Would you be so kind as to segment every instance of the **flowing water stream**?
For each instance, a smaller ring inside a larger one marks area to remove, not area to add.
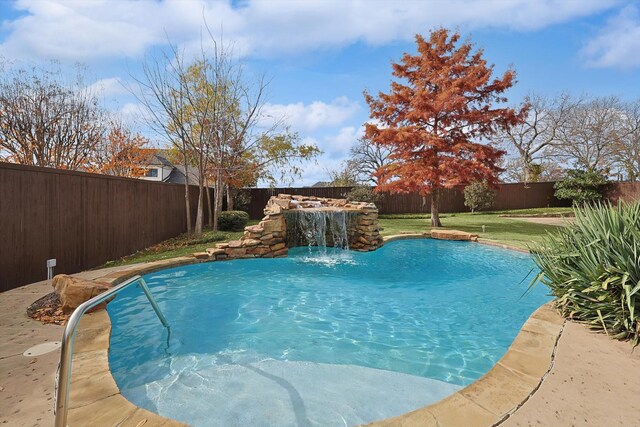
[[[354,223],[357,214],[346,211],[315,209],[293,210],[285,213],[287,223],[287,237],[289,247],[302,246],[317,246],[323,248],[329,246],[344,249],[349,249],[349,236],[350,226]]]

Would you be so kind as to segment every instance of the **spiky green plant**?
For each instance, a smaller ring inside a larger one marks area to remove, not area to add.
[[[574,208],[575,222],[546,237],[540,245],[532,249],[533,258],[541,271],[531,284],[542,282],[550,288],[553,295],[557,297],[557,305],[563,316],[587,323],[591,328],[603,330],[609,335],[619,339],[631,339],[636,346],[640,338],[640,202],[620,203],[616,206],[606,203]]]

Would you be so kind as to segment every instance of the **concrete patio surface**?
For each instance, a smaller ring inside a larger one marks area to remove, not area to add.
[[[557,346],[554,365],[540,387],[521,408],[501,425],[506,427],[537,426],[592,426],[623,427],[640,426],[640,346],[633,350],[631,343],[612,340],[604,334],[589,331],[584,325],[568,322]]]
[[[60,355],[58,350],[36,357],[26,357],[22,354],[32,346],[46,342],[59,341],[63,330],[62,326],[41,323],[28,317],[26,313],[27,307],[36,300],[52,291],[51,282],[43,281],[5,292],[0,294],[0,425],[15,426],[51,426],[53,422],[53,410],[55,374]]]
[[[524,221],[537,224],[557,226],[564,226],[573,222],[575,218],[569,217],[504,217],[511,220]]]
[[[15,426],[52,426],[54,421],[53,409],[55,376],[60,356],[60,349],[35,357],[22,356],[24,352],[33,346],[47,342],[61,341],[64,326],[49,324],[44,324],[27,316],[26,309],[35,301],[53,291],[51,281],[42,281],[0,293],[0,425]],[[131,267],[126,266],[86,272],[75,274],[80,277],[91,279],[99,275],[122,270]]]
[[[592,333],[583,325],[567,322],[557,344],[552,368],[539,387],[518,410],[498,425],[513,426],[592,426],[596,425],[619,426],[637,425],[640,409],[640,348],[633,352],[630,343],[614,341],[605,335]],[[53,424],[54,379],[59,357],[59,350],[36,357],[24,357],[23,352],[34,345],[61,339],[63,326],[42,324],[27,317],[26,308],[34,301],[52,291],[50,282],[43,281],[0,294],[0,425],[15,426],[49,426]],[[78,275],[89,279],[132,269],[132,265],[105,270],[85,272]]]

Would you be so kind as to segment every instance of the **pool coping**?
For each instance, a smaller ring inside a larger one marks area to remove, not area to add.
[[[553,308],[553,303],[549,302],[537,309],[527,320],[503,357],[483,377],[466,387],[438,402],[398,416],[370,423],[366,426],[384,427],[400,425],[405,426],[458,426],[462,425],[493,426],[503,422],[533,395],[551,369],[558,341],[563,330],[565,321]],[[186,424],[164,417],[139,407],[128,401],[121,393],[111,373],[108,358],[111,324],[107,310],[84,315],[79,325],[74,342],[68,418],[69,426],[91,423],[95,425],[141,426],[186,426]],[[192,257],[179,257],[134,266],[130,268],[97,276],[93,280],[118,284],[134,276],[174,267],[204,262]],[[431,238],[423,234],[402,234],[386,237],[384,243],[398,240]],[[523,251],[523,249],[482,241],[478,243]]]

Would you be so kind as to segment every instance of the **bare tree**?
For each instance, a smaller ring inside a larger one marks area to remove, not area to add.
[[[78,67],[76,80],[70,83],[63,80],[59,69],[54,71],[34,66],[28,69],[18,68],[3,72],[0,80],[0,159],[23,164],[75,170],[86,168],[94,148],[102,139],[104,131],[104,116],[96,97],[83,86],[81,69]]]
[[[624,132],[621,128],[621,101],[616,97],[597,97],[573,106],[570,110],[565,123],[557,130],[557,139],[553,147],[553,154],[575,167],[588,169],[609,171],[615,162],[616,145],[620,135]]]
[[[533,163],[530,163],[525,171],[524,161],[521,157],[506,159],[502,165],[503,171],[500,178],[505,182],[533,182],[556,181],[562,179],[564,175],[564,170],[561,164],[559,164],[551,159],[546,157],[538,159]],[[528,177],[528,181],[525,181],[525,177]]]
[[[282,127],[282,120],[278,119],[265,126],[263,122],[263,111],[267,83],[263,76],[259,76],[251,83],[245,78],[242,65],[238,63],[229,63],[219,69],[214,79],[208,81],[210,91],[216,93],[214,101],[218,113],[211,125],[211,148],[208,153],[209,175],[213,177],[214,192],[213,225],[217,230],[217,220],[222,207],[225,190],[229,193],[229,186],[238,182],[254,181],[259,177],[264,178],[270,176],[268,172],[273,165],[295,167],[291,160],[305,156],[305,146],[297,144],[297,135]]]
[[[189,168],[192,164],[198,171],[197,175],[199,188],[195,227],[196,236],[202,235],[204,216],[204,197],[208,187],[206,179],[209,168],[210,153],[216,149],[216,134],[224,124],[226,112],[223,105],[227,83],[226,78],[232,66],[229,53],[213,41],[210,52],[202,46],[197,58],[193,61],[186,59],[184,51],[172,45],[170,51],[148,59],[143,63],[143,77],[135,79],[138,87],[132,91],[148,112],[148,125],[158,134],[170,142],[175,149],[181,154],[186,177],[190,176]],[[191,220],[189,186],[189,179],[185,179],[185,198],[187,217],[187,228],[191,232]]]
[[[274,166],[300,172],[295,162],[313,157],[318,151],[315,146],[299,144],[297,135],[283,128],[281,120],[272,121],[268,126],[263,125],[263,109],[267,84],[264,77],[258,77],[252,85],[244,78],[242,65],[233,59],[231,51],[215,41],[209,32],[211,42],[207,49],[203,44],[195,60],[190,62],[185,59],[184,52],[173,46],[170,53],[146,61],[143,67],[144,78],[137,79],[138,87],[134,92],[149,114],[149,125],[171,143],[182,155],[185,167],[192,165],[198,170],[199,198],[195,229],[197,236],[202,233],[204,196],[211,180],[214,188],[212,220],[213,229],[217,231],[217,219],[222,207],[224,191],[231,178],[242,175],[247,167],[264,177]],[[185,195],[189,217],[188,185],[185,184]]]
[[[338,168],[331,170],[327,170],[330,178],[329,186],[334,187],[352,187],[361,184],[360,177],[358,171],[358,166],[353,159],[349,159],[342,162]]]
[[[350,153],[349,166],[353,171],[359,183],[365,183],[377,185],[378,181],[376,173],[380,168],[389,164],[391,152],[389,148],[374,144],[365,138],[360,138],[357,144],[351,148]]]
[[[640,180],[640,99],[623,105],[620,118],[621,122],[621,132],[620,136],[614,145],[614,155],[620,178],[625,178],[630,181],[636,181]]]
[[[540,95],[533,93],[525,97],[522,108],[527,108],[528,113],[524,122],[499,130],[493,140],[507,149],[512,147],[516,149],[519,157],[519,162],[512,162],[511,166],[516,166],[520,176],[519,181],[526,182],[535,181],[539,174],[538,169],[542,161],[548,154],[548,150],[558,139],[560,131],[567,123],[571,111],[581,102],[567,94],[562,94],[550,100]]]

